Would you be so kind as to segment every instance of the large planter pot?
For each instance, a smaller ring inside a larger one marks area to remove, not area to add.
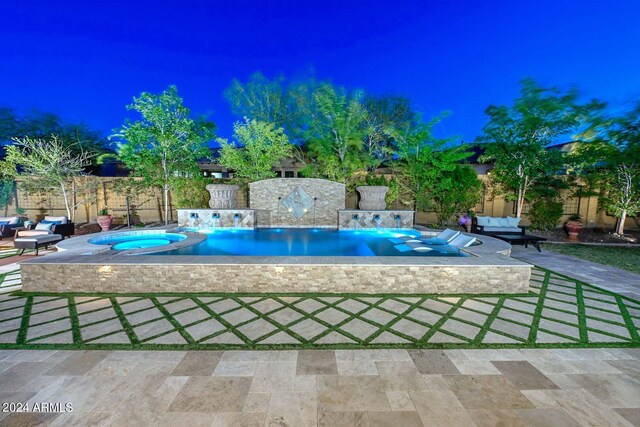
[[[213,209],[233,209],[237,207],[237,201],[236,197],[239,189],[239,185],[215,184],[206,185],[206,188],[210,194],[209,206]]]
[[[110,215],[102,215],[97,217],[97,222],[100,226],[103,232],[104,231],[109,231],[112,221],[112,216]]]
[[[571,240],[578,240],[578,235],[583,229],[583,224],[579,221],[578,221],[571,220],[566,222],[566,227],[568,234],[568,239]]]
[[[358,206],[362,210],[386,210],[386,205],[385,196],[389,189],[387,186],[360,186],[356,188],[360,194],[361,198]]]

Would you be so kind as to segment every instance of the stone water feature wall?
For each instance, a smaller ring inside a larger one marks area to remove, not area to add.
[[[251,209],[178,209],[178,225],[186,227],[206,228],[231,228],[235,227],[235,217],[237,213],[238,217],[237,228],[250,229],[256,228],[257,220],[260,215],[255,210]],[[220,218],[214,219],[214,214],[218,214]]]
[[[337,211],[345,208],[345,201],[346,193],[344,184],[326,180],[309,178],[275,178],[249,183],[249,204],[252,209],[269,211],[269,224],[260,223],[258,227],[337,227]]]
[[[383,210],[379,211],[371,210],[340,210],[338,213],[338,229],[368,229],[385,228],[389,229],[402,228],[412,228],[414,224],[414,211],[400,210]],[[377,224],[376,217],[378,216],[380,224]],[[354,215],[357,215],[357,219],[354,219]],[[399,215],[399,221],[396,219]]]

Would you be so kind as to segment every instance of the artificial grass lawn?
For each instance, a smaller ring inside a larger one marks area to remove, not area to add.
[[[617,247],[574,244],[545,244],[544,248],[554,252],[577,257],[586,260],[615,267],[636,273],[640,273],[640,246],[630,247]]]
[[[378,348],[563,348],[640,347],[640,302],[542,269],[533,269],[530,293],[513,295],[455,295],[279,294],[47,294],[14,292],[0,296],[0,348],[25,349],[148,349],[163,350],[348,348],[355,349]],[[2,282],[16,277],[16,272],[0,277]],[[325,317],[331,311],[333,319]]]

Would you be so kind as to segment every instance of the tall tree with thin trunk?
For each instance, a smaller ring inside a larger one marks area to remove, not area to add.
[[[640,214],[640,101],[631,110],[620,116],[612,116],[605,114],[594,115],[591,125],[583,135],[586,141],[575,145],[572,154],[577,161],[577,169],[581,177],[587,184],[599,197],[602,207],[617,217],[615,234],[623,235],[625,223],[628,216],[635,216]]]
[[[546,149],[549,145],[564,136],[570,137],[581,125],[587,106],[583,107],[577,105],[578,94],[576,90],[564,91],[557,88],[543,88],[529,78],[522,82],[520,95],[511,106],[491,106],[485,111],[489,118],[478,141],[486,144],[486,152],[480,159],[494,163],[491,178],[494,189],[516,203],[516,216],[521,217],[525,201],[529,193],[541,180],[557,173],[563,166],[562,152]]]
[[[52,190],[59,191],[64,201],[68,218],[73,222],[76,206],[86,203],[86,199],[75,197],[82,193],[92,193],[87,186],[95,185],[95,180],[86,180],[79,182],[78,178],[86,176],[85,169],[95,155],[89,152],[77,151],[73,145],[65,144],[61,139],[54,135],[47,139],[34,139],[27,137],[14,139],[12,145],[7,146],[7,162],[19,167],[21,171],[19,175],[29,177],[22,185],[29,192],[48,191]]]
[[[198,174],[197,160],[209,157],[210,153],[206,143],[213,137],[215,125],[203,119],[195,120],[190,118],[190,110],[183,105],[183,101],[178,94],[177,86],[171,86],[160,94],[144,92],[126,107],[142,114],[142,119],[132,123],[128,121],[114,136],[121,140],[118,145],[118,155],[125,164],[135,175],[143,177],[146,184],[162,190],[164,205],[164,222],[168,225],[170,214],[169,192],[174,186],[175,179],[193,174]]]

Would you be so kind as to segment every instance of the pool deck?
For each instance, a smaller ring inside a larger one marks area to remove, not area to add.
[[[197,233],[188,233],[188,239],[168,246],[130,251],[115,251],[88,243],[89,238],[74,238],[59,245],[61,252],[21,264],[24,291],[34,292],[113,292],[122,293],[157,292],[264,292],[369,293],[373,294],[400,293],[406,294],[465,293],[483,294],[492,293],[528,293],[531,265],[508,257],[511,247],[504,242],[483,236],[481,245],[464,249],[473,256],[463,257],[362,257],[338,256],[334,257],[222,256],[153,255],[149,253],[197,244],[207,237]]]

